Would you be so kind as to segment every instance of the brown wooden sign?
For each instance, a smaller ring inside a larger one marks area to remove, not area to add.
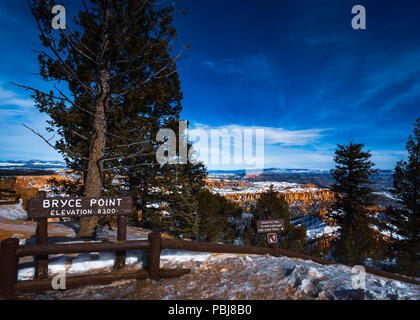
[[[260,233],[267,233],[280,232],[284,230],[284,220],[282,219],[272,219],[270,220],[257,220],[257,232]]]
[[[72,217],[106,216],[113,215],[127,215],[131,213],[133,203],[132,198],[126,197],[111,197],[89,198],[56,197],[54,198],[33,198],[29,200],[29,218],[49,218]]]

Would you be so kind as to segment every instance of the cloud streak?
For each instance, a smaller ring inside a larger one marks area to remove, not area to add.
[[[266,56],[261,54],[257,55],[250,55],[244,56],[240,58],[228,58],[216,60],[203,60],[202,65],[210,69],[219,73],[225,74],[236,75],[259,76],[268,76],[272,73],[270,71],[270,66]]]
[[[4,89],[2,83],[0,83],[0,107],[7,106],[15,106],[23,108],[27,108],[32,107],[34,106],[34,102],[30,99],[25,99],[21,98],[14,92],[13,91]]]
[[[224,126],[213,126],[197,123],[192,126],[192,129],[201,129],[209,133],[213,130],[220,130],[225,129],[229,131],[236,130],[243,132],[246,130],[264,130],[265,145],[281,145],[286,147],[299,146],[305,146],[313,143],[319,140],[326,135],[326,132],[333,129],[328,128],[318,129],[290,130],[283,128],[256,126],[247,126],[232,124]]]

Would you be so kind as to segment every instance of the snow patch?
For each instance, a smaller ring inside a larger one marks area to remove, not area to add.
[[[2,218],[12,220],[16,220],[27,219],[28,215],[26,211],[25,211],[23,207],[22,200],[17,204],[5,205],[0,205],[0,218]]]

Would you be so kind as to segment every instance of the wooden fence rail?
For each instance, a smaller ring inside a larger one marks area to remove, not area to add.
[[[231,245],[215,243],[200,242],[175,239],[161,239],[162,249],[173,249],[191,251],[207,252],[216,253],[226,253],[249,254],[258,254],[263,255],[268,254],[272,254],[273,252],[272,248],[256,247],[251,247]]]
[[[150,246],[150,242],[147,240],[132,240],[134,241],[117,242],[86,242],[80,243],[58,244],[39,245],[25,246],[21,246],[18,248],[16,253],[18,257],[31,256],[39,256],[53,254],[87,253],[92,252],[118,251],[135,250],[142,249],[147,250]]]
[[[43,257],[47,263],[46,267],[48,271],[48,255],[55,254],[80,253],[110,251],[121,252],[142,249],[147,251],[146,268],[139,270],[121,270],[118,259],[116,259],[115,267],[116,271],[102,274],[70,276],[66,278],[66,288],[70,289],[88,285],[101,285],[111,283],[118,280],[133,279],[144,279],[149,278],[153,280],[180,276],[189,273],[189,269],[160,269],[160,257],[162,249],[169,249],[217,253],[252,254],[263,255],[268,254],[276,256],[280,255],[307,260],[311,260],[317,263],[328,265],[337,263],[278,248],[251,247],[191,241],[174,239],[162,239],[160,233],[150,233],[147,240],[142,240],[107,242],[91,242],[60,244],[49,244],[41,245],[19,246],[19,239],[6,239],[1,242],[0,263],[0,296],[7,299],[15,299],[18,295],[31,292],[38,292],[52,290],[51,279],[46,278],[22,281],[18,281],[18,263],[20,257],[28,256]],[[406,277],[365,267],[366,271],[373,274],[395,280],[402,281],[419,285],[420,281]]]
[[[76,288],[81,286],[90,285],[101,285],[111,283],[115,281],[129,279],[148,279],[157,280],[164,278],[177,277],[189,273],[190,269],[160,269],[161,236],[160,233],[151,233],[147,240],[120,241],[110,242],[90,242],[59,244],[52,244],[19,246],[19,240],[14,238],[8,239],[1,241],[0,262],[0,296],[6,299],[15,299],[18,295],[31,292],[38,292],[52,290],[52,280],[47,277],[39,278],[35,274],[33,280],[18,281],[18,276],[19,258],[27,256],[42,257],[46,264],[46,273],[48,276],[48,255],[57,254],[80,253],[114,251],[116,252],[115,271],[107,273],[71,276],[66,277],[66,289]],[[121,270],[121,263],[125,264],[125,252],[128,250],[138,250],[140,249],[147,250],[146,269],[134,270]],[[118,256],[119,251],[124,258],[123,262],[119,261]],[[36,262],[40,260],[35,259]]]

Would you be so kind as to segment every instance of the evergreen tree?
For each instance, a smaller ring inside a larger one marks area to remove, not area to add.
[[[249,245],[264,246],[268,246],[266,235],[257,233],[257,220],[283,219],[284,221],[285,230],[278,234],[279,246],[282,248],[300,252],[306,252],[307,248],[307,241],[306,230],[304,226],[293,226],[290,222],[290,214],[289,207],[283,196],[279,193],[274,191],[272,185],[269,190],[261,194],[256,203],[251,209],[252,219],[249,228],[244,233],[244,242]]]
[[[46,50],[39,53],[40,74],[44,80],[57,82],[55,89],[47,93],[27,86],[21,86],[32,91],[38,109],[50,117],[47,130],[58,134],[59,139],[55,144],[35,130],[30,129],[62,154],[69,168],[81,173],[83,178],[82,188],[78,190],[71,188],[72,192],[89,197],[95,197],[119,191],[112,183],[114,177],[124,177],[136,170],[145,184],[159,176],[160,166],[156,164],[155,153],[159,145],[156,141],[156,132],[163,127],[173,125],[179,120],[182,95],[176,67],[176,58],[180,55],[174,55],[172,46],[177,36],[172,24],[174,12],[173,5],[165,7],[153,0],[91,0],[83,5],[72,25],[68,24],[65,29],[55,30],[51,29],[52,9],[56,2],[50,0],[31,0],[31,9],[39,28],[41,41]],[[78,237],[92,236],[96,223],[96,218],[81,218]]]
[[[368,256],[374,249],[376,245],[371,224],[376,222],[369,214],[368,207],[375,204],[375,199],[370,186],[373,182],[370,180],[370,176],[377,173],[377,170],[373,169],[374,163],[370,161],[371,153],[362,150],[365,145],[351,142],[348,146],[339,145],[335,152],[334,160],[336,163],[335,169],[330,171],[335,181],[331,189],[336,193],[336,199],[334,204],[330,210],[330,217],[335,220],[340,229],[340,234],[334,243],[334,255],[337,260],[343,263],[351,265],[360,264],[364,264]]]
[[[393,177],[393,188],[391,192],[398,200],[399,206],[389,208],[387,214],[390,231],[393,231],[395,236],[392,237],[392,249],[397,258],[397,263],[400,271],[411,276],[418,276],[420,273],[420,118],[416,120],[414,131],[414,135],[409,137],[406,147],[408,154],[408,161],[399,161],[396,165]]]
[[[198,204],[197,194],[204,188],[207,172],[205,166],[200,162],[190,159],[186,164],[180,164],[179,154],[177,154],[177,164],[167,164],[160,166],[158,171],[150,178],[146,184],[142,180],[140,175],[129,175],[130,184],[130,188],[135,191],[140,199],[138,207],[143,213],[141,222],[139,221],[140,226],[156,231],[167,232],[174,236],[180,237],[195,238],[198,234],[199,223]],[[192,146],[185,137],[185,142],[188,150],[192,152]]]

